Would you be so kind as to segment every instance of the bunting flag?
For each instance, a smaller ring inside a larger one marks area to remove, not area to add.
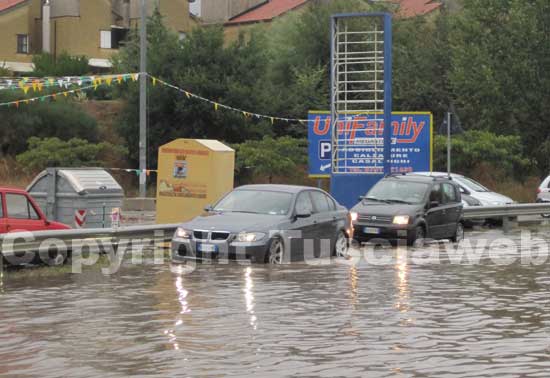
[[[268,115],[266,115],[250,112],[219,103],[215,101],[202,97],[193,93],[171,84],[164,81],[147,73],[146,75],[150,77],[155,84],[159,83],[165,86],[173,89],[181,93],[185,94],[186,97],[190,99],[193,98],[213,105],[215,111],[219,111],[219,108],[240,113],[246,118],[253,117],[259,119],[265,119],[269,120],[273,124],[277,121],[279,121],[291,123],[298,122],[303,124],[309,121],[306,119],[300,119],[279,117]]]
[[[42,96],[25,99],[13,101],[2,103],[0,103],[0,107],[5,107],[14,106],[17,108],[19,108],[20,103],[29,104],[37,101],[44,102],[48,99],[56,100],[57,96],[62,95],[66,97],[70,94],[77,94],[82,91],[90,89],[95,88],[94,84],[89,86],[80,88],[61,92],[58,92]]]
[[[30,77],[0,77],[0,90],[19,90],[17,89],[23,90],[26,94],[31,88],[35,92],[44,90],[42,88],[56,88],[54,87],[69,89],[69,87],[75,85],[79,86],[88,85],[94,85],[99,86],[104,82],[110,85],[115,79],[120,84],[130,78],[135,81],[139,78],[140,74],[138,73],[126,73],[124,74],[117,74],[86,76],[75,76],[53,77],[38,78]]]
[[[149,169],[142,170],[138,169],[120,168],[104,168],[105,170],[116,171],[124,172],[134,174],[138,176],[140,176],[143,171],[148,177],[152,173],[157,173],[158,171],[159,170]]]
[[[66,90],[32,98],[13,101],[4,103],[0,103],[0,107],[7,106],[14,106],[18,109],[21,102],[28,104],[37,101],[43,102],[47,99],[55,99],[62,94],[65,98],[70,94],[77,94],[81,91],[92,89],[97,90],[100,85],[105,85],[110,86],[114,83],[121,84],[129,80],[137,81],[141,75],[145,75],[150,78],[154,86],[160,84],[173,89],[180,93],[184,94],[188,99],[193,99],[208,103],[212,105],[215,111],[222,109],[239,113],[245,118],[266,119],[273,125],[276,121],[290,123],[298,122],[304,124],[309,121],[305,119],[288,118],[262,114],[251,112],[226,105],[198,95],[162,80],[147,73],[127,73],[123,74],[98,75],[90,76],[74,76],[35,78],[20,77],[16,78],[4,78],[0,77],[0,90],[10,89],[21,90],[27,95],[31,88],[35,92],[40,92],[45,88],[62,88]],[[69,90],[70,87],[77,85],[79,88]]]
[[[29,80],[21,79],[16,85],[17,88],[22,90],[26,95],[32,88],[34,92],[41,91],[44,86],[47,86],[53,83],[54,87],[58,85],[61,88],[65,88],[66,89],[73,85],[78,85],[78,88],[56,92],[49,94],[31,98],[18,100],[2,103],[0,103],[0,107],[7,106],[7,107],[12,106],[19,108],[20,103],[28,104],[36,101],[45,102],[47,99],[56,100],[58,96],[62,95],[66,97],[70,94],[79,94],[79,92],[90,89],[97,90],[100,85],[106,85],[110,86],[113,81],[113,77],[117,79],[119,84],[136,75],[139,77],[140,74],[122,74],[120,75],[106,75],[99,77],[95,76],[83,77],[78,77],[58,79],[49,78],[37,80]],[[81,86],[85,83],[90,84],[86,86]]]

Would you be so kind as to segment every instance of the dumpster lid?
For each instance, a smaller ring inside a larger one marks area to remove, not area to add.
[[[217,140],[197,139],[196,141],[204,146],[208,148],[212,151],[227,152],[231,152],[235,150]]]
[[[57,172],[58,176],[65,178],[74,190],[79,194],[90,194],[113,193],[122,193],[123,189],[118,183],[106,170],[99,168],[77,168],[73,169],[70,168],[66,169],[58,169]],[[38,175],[29,186],[28,189],[29,191],[39,180],[48,175],[48,172],[45,170]]]

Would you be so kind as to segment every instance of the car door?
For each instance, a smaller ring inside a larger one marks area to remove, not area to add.
[[[445,230],[444,237],[450,237],[456,234],[456,227],[460,219],[462,207],[458,188],[450,183],[442,183],[443,210],[444,208],[443,215],[445,222]]]
[[[432,187],[427,205],[426,220],[428,227],[428,233],[427,238],[438,239],[442,238],[445,232],[445,227],[444,210],[442,202],[442,188],[440,183],[435,183]],[[431,203],[434,203],[437,202],[437,206],[431,207]]]
[[[2,193],[0,193],[0,234],[6,233],[7,231],[7,220],[5,216],[4,205],[4,197]]]
[[[316,249],[315,257],[319,257],[321,254],[326,257],[329,257],[337,235],[336,225],[337,221],[337,217],[335,215],[335,206],[333,201],[321,191],[311,191],[310,193],[314,208],[314,219],[316,239],[315,245]]]
[[[291,261],[304,261],[304,257],[305,247],[307,246],[307,252],[312,258],[315,251],[315,241],[318,237],[317,230],[317,218],[314,212],[313,204],[310,196],[309,191],[302,191],[297,196],[295,204],[294,214],[305,213],[309,212],[311,216],[304,218],[295,217],[293,222],[291,231],[296,232],[300,232],[300,238],[296,235],[291,235]]]
[[[7,221],[7,232],[22,231],[33,231],[44,230],[46,226],[45,220],[41,218],[39,214],[25,194],[19,193],[5,192],[5,205]]]

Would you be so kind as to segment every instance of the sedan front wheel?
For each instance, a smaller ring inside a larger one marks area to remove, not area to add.
[[[334,256],[338,258],[339,257],[345,257],[348,255],[349,243],[346,235],[344,231],[340,231],[336,239],[334,250]]]
[[[283,261],[285,250],[283,242],[280,238],[276,238],[271,241],[268,251],[266,262],[273,265],[279,265],[283,263]]]

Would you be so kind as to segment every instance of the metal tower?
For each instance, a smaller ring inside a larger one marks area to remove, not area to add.
[[[334,195],[343,203],[349,206],[351,202],[357,200],[357,194],[364,194],[382,175],[391,173],[390,159],[391,139],[392,81],[392,22],[391,15],[387,13],[369,13],[365,14],[336,14],[331,17],[331,108],[332,130],[332,173],[331,188]],[[369,121],[366,128],[360,128],[354,121],[354,117],[368,117]]]

